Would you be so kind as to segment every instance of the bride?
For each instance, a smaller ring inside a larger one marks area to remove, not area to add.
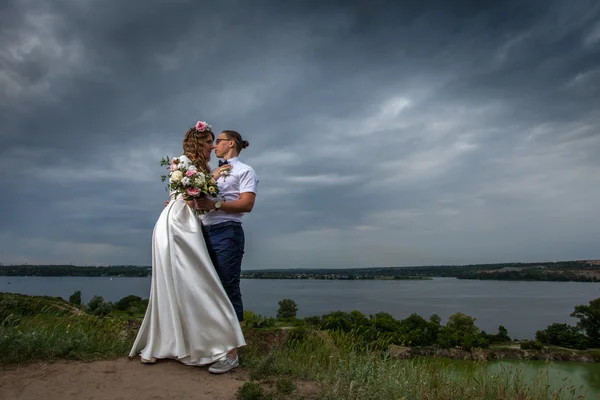
[[[152,280],[148,307],[129,356],[133,357],[139,354],[143,363],[154,363],[158,359],[175,359],[187,365],[200,366],[215,362],[225,356],[231,350],[246,344],[234,309],[224,290],[208,253],[202,232],[200,219],[193,210],[193,201],[187,202],[171,195],[171,199],[160,215],[154,227],[152,242]],[[210,174],[208,163],[213,146],[214,135],[210,126],[199,122],[195,127],[188,130],[183,141],[184,155],[180,157],[180,162],[191,163]]]

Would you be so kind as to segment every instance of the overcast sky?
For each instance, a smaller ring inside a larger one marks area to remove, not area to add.
[[[180,155],[182,135],[198,120],[206,120],[217,130],[236,129],[251,143],[240,158],[255,168],[260,180],[256,207],[244,218],[247,246],[243,269],[306,267],[317,268],[372,267],[584,259],[600,259],[600,2],[583,0],[497,1],[232,1],[2,0],[0,7],[0,208],[0,263],[71,263],[79,265],[151,264],[151,232],[166,200],[159,158]]]

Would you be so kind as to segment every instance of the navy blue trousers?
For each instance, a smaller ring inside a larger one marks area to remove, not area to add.
[[[207,248],[211,257],[213,263],[226,293],[233,306],[239,321],[243,321],[243,304],[240,286],[241,264],[244,252],[245,240],[244,232],[241,223],[231,221],[208,226],[203,226],[203,232]]]

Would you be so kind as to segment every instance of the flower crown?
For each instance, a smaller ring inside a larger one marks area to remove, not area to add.
[[[212,132],[212,128],[211,125],[210,125],[204,121],[198,121],[195,126],[196,131],[199,132]]]

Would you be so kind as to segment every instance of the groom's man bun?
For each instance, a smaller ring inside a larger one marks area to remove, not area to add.
[[[226,134],[227,138],[230,139],[234,140],[238,154],[243,149],[249,146],[249,142],[248,141],[243,139],[241,135],[236,131],[232,130],[224,130],[223,133]]]

